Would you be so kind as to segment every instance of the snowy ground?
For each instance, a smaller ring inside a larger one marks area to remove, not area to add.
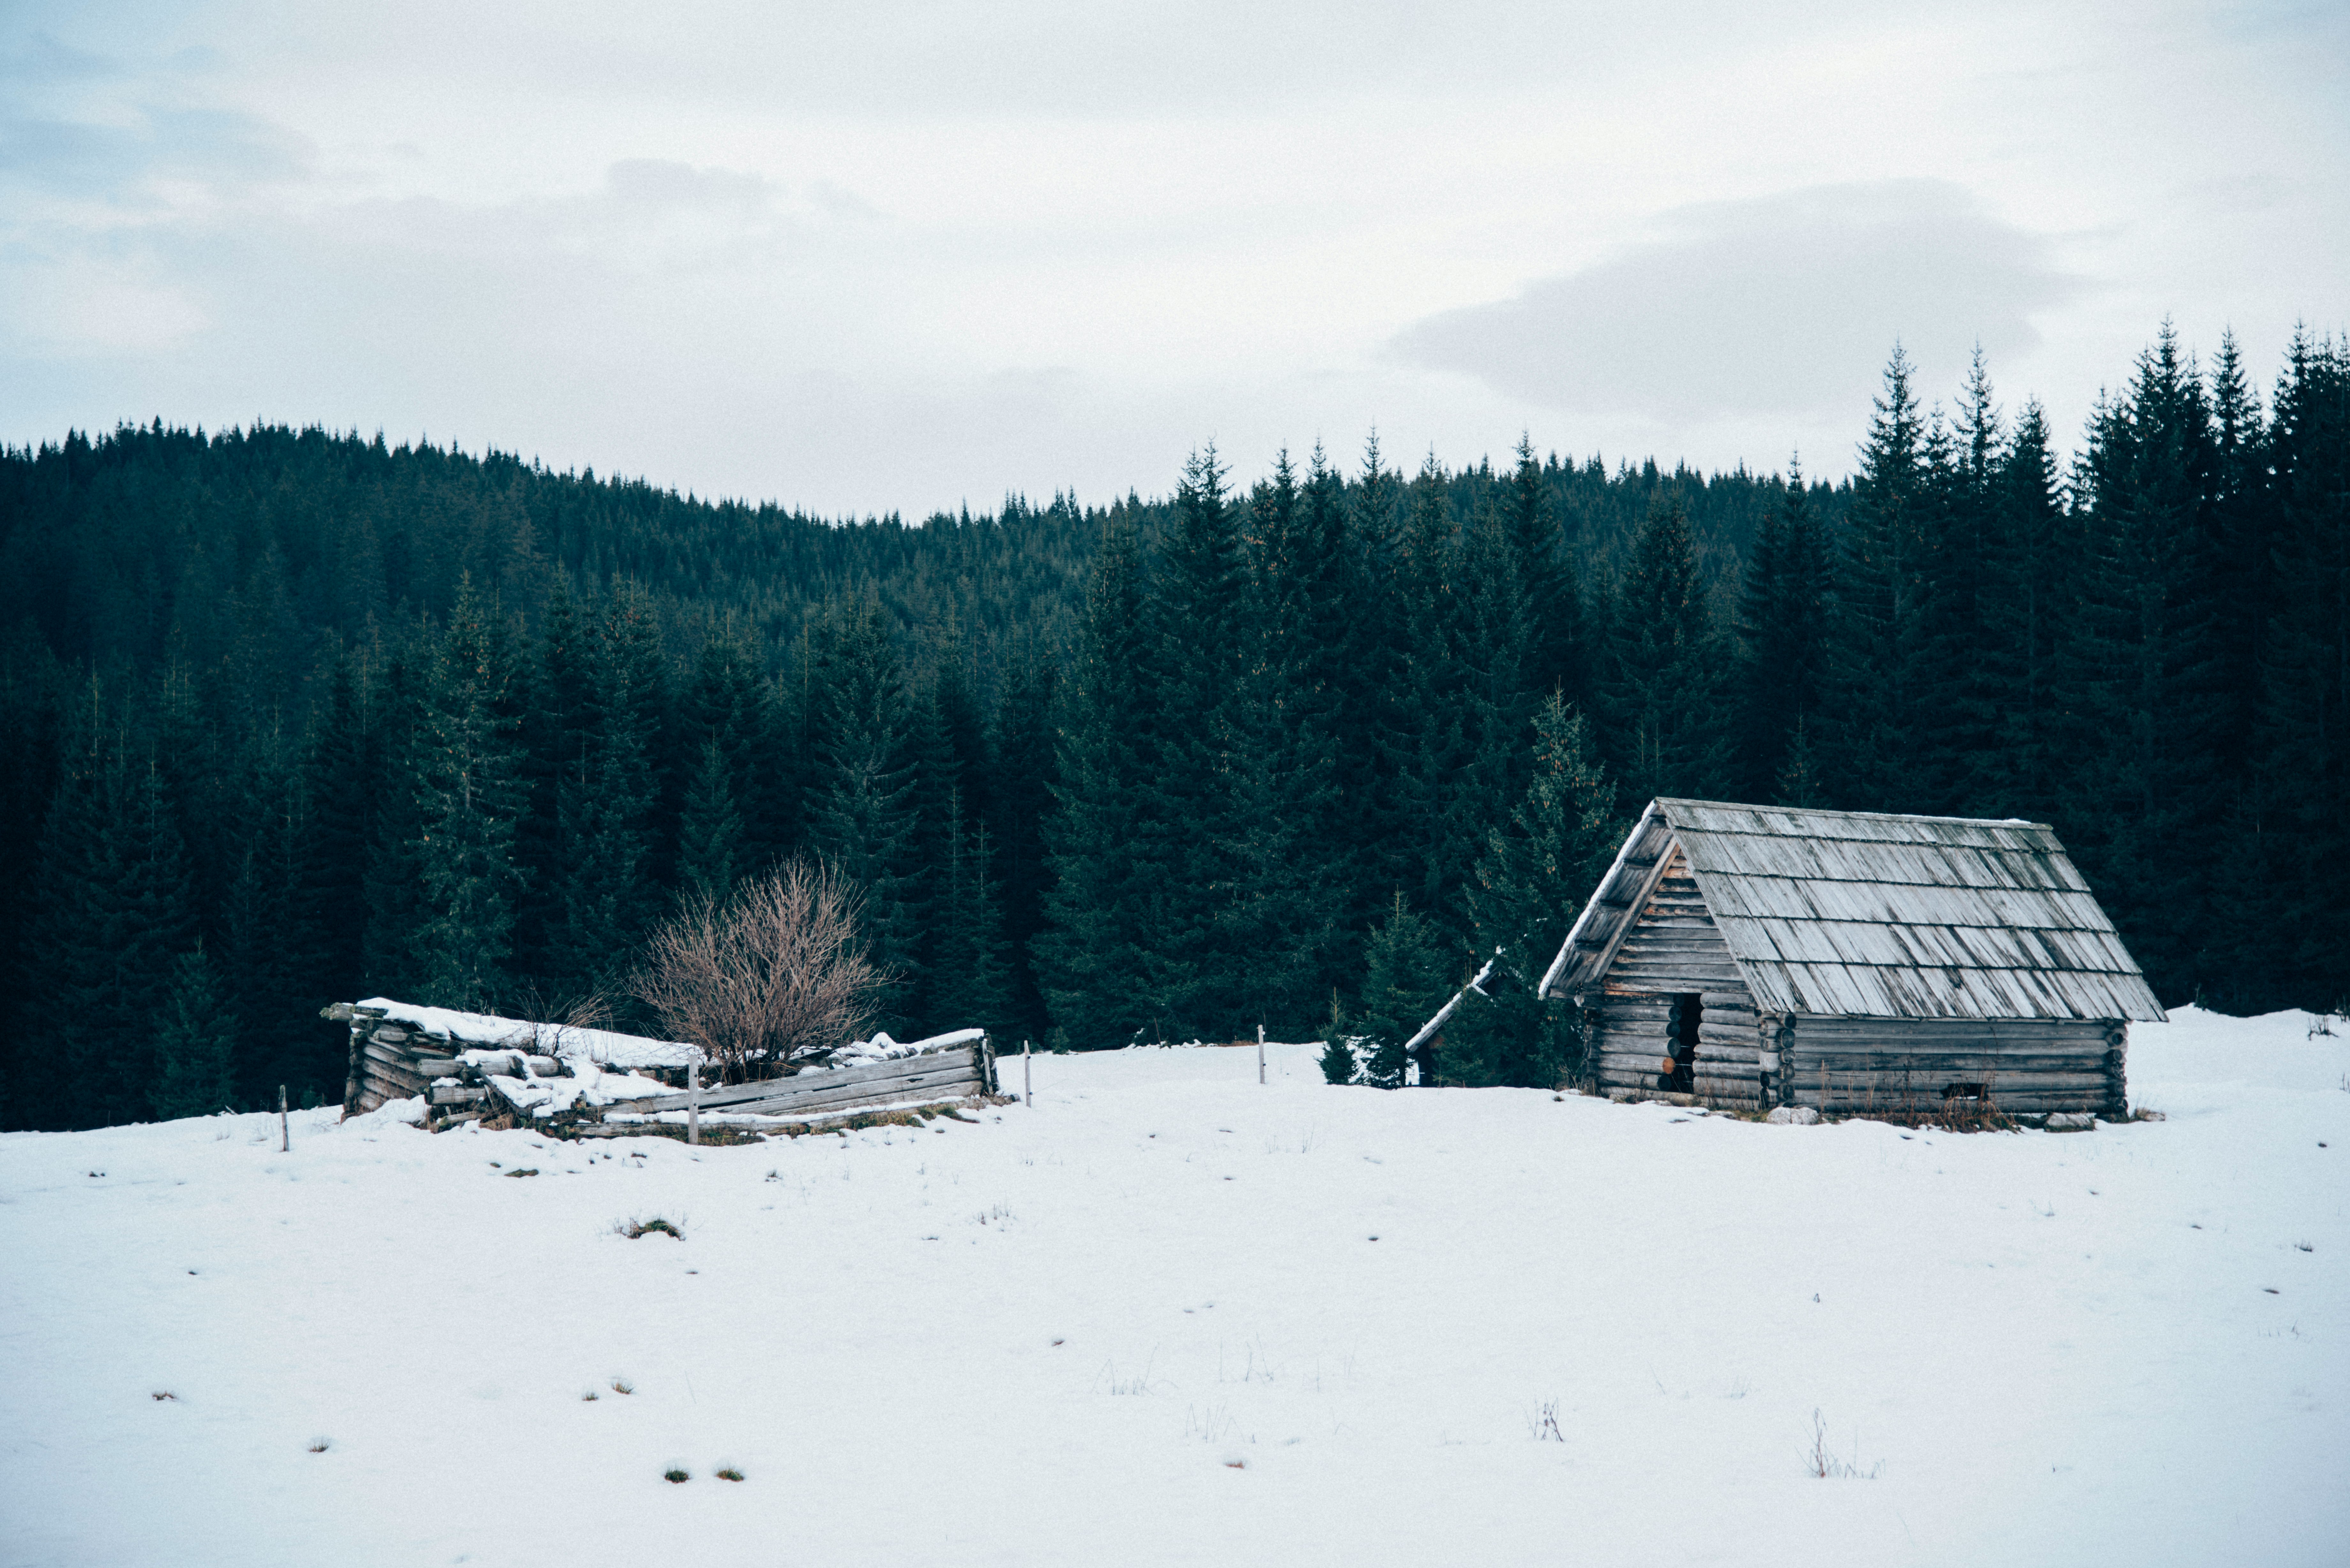
[[[1037,1102],[962,1126],[696,1150],[654,1139],[588,1147],[301,1113],[284,1155],[271,1116],[0,1138],[0,1562],[78,1564],[1226,1563],[2343,1563],[2350,1553],[2350,1033],[2311,1039],[2304,1015],[2234,1022],[2188,1012],[2133,1035],[2133,1096],[2169,1119],[2079,1135],[1915,1136],[1878,1124],[1774,1127],[1537,1093],[1330,1089],[1303,1048],[1279,1048],[1266,1088],[1247,1049],[1037,1058]],[[614,1221],[659,1215],[687,1235],[625,1240]],[[1810,1474],[1817,1411],[1825,1456],[1859,1477]]]

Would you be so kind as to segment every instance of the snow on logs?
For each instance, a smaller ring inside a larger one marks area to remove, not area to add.
[[[503,1114],[557,1134],[585,1123],[608,1122],[609,1132],[652,1126],[696,1112],[799,1124],[881,1106],[915,1109],[994,1093],[993,1053],[984,1031],[974,1028],[902,1044],[880,1035],[834,1053],[835,1064],[752,1083],[692,1088],[678,1094],[702,1054],[689,1044],[408,1005],[380,998],[322,1009],[322,1017],[350,1025],[351,1042],[345,1103],[347,1115],[369,1111],[390,1101],[421,1097],[432,1126]]]

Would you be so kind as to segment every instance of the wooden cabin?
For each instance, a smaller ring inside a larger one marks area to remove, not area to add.
[[[1659,797],[1648,806],[1566,938],[1539,990],[1575,999],[1590,1021],[1586,1059],[1600,1088],[1615,1096],[1674,1093],[1723,1107],[1814,1106],[1822,1111],[1927,1110],[1951,1100],[2020,1114],[2090,1111],[2115,1118],[2126,1114],[2126,1024],[2166,1016],[2136,964],[2049,826],[2026,822],[1820,811]]]

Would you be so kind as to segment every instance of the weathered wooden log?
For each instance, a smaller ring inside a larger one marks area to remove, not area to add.
[[[375,1025],[371,1033],[374,1039],[391,1044],[405,1044],[411,1037],[411,1031],[402,1025],[388,1023],[382,1023]]]
[[[777,1096],[774,1099],[748,1102],[731,1108],[738,1114],[790,1116],[808,1111],[859,1104],[880,1104],[900,1100],[980,1093],[981,1076],[975,1064],[966,1062],[952,1071],[825,1089],[820,1092]]]
[[[1877,1038],[1922,1041],[1978,1038],[1995,1040],[2058,1040],[2110,1049],[2105,1024],[2081,1021],[1993,1020],[1958,1019],[1943,1020],[1852,1018],[1799,1014],[1794,1023],[1800,1035],[1822,1039]]]
[[[426,1092],[428,1105],[434,1106],[456,1105],[482,1105],[489,1099],[490,1092],[487,1088],[463,1085],[438,1085],[430,1086]]]
[[[750,1102],[948,1072],[977,1073],[973,1049],[960,1046],[918,1055],[894,1058],[846,1068],[811,1071],[786,1077],[701,1090],[700,1104],[705,1109]],[[692,1096],[680,1094],[635,1102],[631,1108],[652,1110],[687,1109]]]
[[[1927,1055],[1922,1054],[1811,1053],[1797,1051],[1792,1057],[1792,1070],[1814,1073],[1824,1069],[1835,1074],[1877,1074],[1886,1075],[1983,1077],[1987,1075],[2028,1076],[2048,1074],[2106,1077],[2102,1064],[2070,1057],[1970,1053]]]

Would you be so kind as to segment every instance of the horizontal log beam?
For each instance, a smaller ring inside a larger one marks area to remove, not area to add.
[[[730,1108],[741,1115],[795,1116],[806,1111],[856,1104],[885,1102],[927,1096],[967,1095],[980,1091],[980,1076],[976,1065],[966,1061],[955,1068],[933,1074],[912,1075],[900,1078],[781,1096],[739,1104]]]
[[[894,1058],[840,1069],[809,1071],[782,1078],[761,1080],[741,1085],[706,1087],[700,1092],[699,1104],[705,1109],[798,1095],[811,1095],[833,1089],[952,1072],[976,1072],[973,1049],[959,1046],[916,1055]],[[632,1108],[650,1110],[686,1109],[696,1101],[690,1091],[636,1102]]]

